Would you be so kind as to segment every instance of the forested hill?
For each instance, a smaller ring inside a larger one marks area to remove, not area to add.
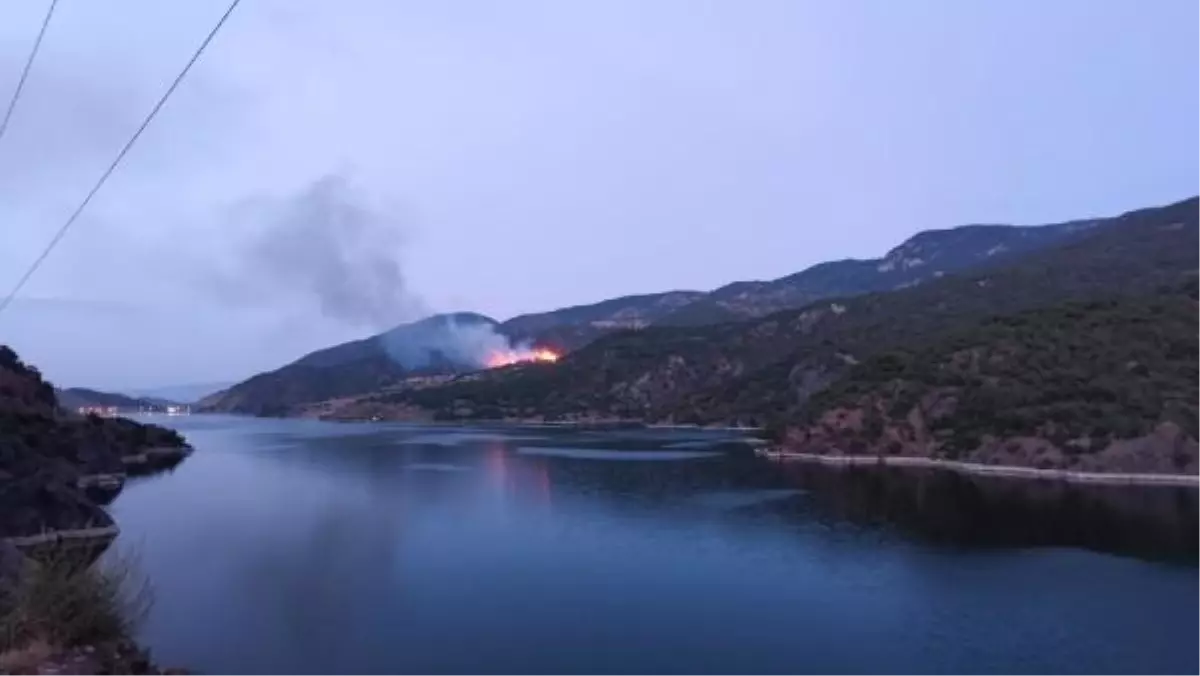
[[[1177,286],[1196,271],[1199,234],[1196,199],[1162,208],[1134,212],[1062,245],[1034,252],[1003,266],[969,274],[949,275],[916,287],[821,302],[751,321],[699,327],[661,327],[617,334],[599,340],[554,365],[530,365],[497,370],[441,387],[378,396],[378,402],[422,408],[441,418],[633,418],[651,421],[749,423],[797,419],[810,396],[825,388],[856,363],[889,349],[922,343],[990,317],[1063,302],[1152,293],[1163,286]]]
[[[735,282],[710,292],[676,291],[628,296],[521,316],[501,323],[474,313],[434,316],[370,337],[321,350],[271,372],[259,374],[199,402],[204,410],[290,416],[324,400],[353,398],[400,387],[413,376],[450,374],[479,367],[449,359],[423,359],[419,369],[393,353],[438,352],[439,329],[445,320],[489,326],[506,339],[568,353],[584,350],[597,339],[610,350],[633,344],[638,355],[650,358],[674,339],[731,339],[734,350],[742,339],[715,325],[731,321],[748,321],[743,327],[760,326],[772,312],[817,307],[818,300],[897,292],[936,284],[953,277],[988,274],[1138,222],[1165,224],[1195,221],[1196,199],[1108,218],[1088,218],[1044,226],[972,225],[920,232],[877,259],[830,261],[775,280]],[[624,376],[654,364],[643,360],[613,366],[616,381],[601,380],[617,388],[613,393],[597,392],[583,407],[599,406],[598,411],[665,414],[661,407],[686,394],[711,387],[724,388],[729,377],[741,377],[786,357],[787,329],[780,331],[781,345],[769,345],[762,353],[738,356],[718,373],[683,373],[697,367],[694,361],[673,373],[670,384],[651,374],[649,383],[620,386]],[[561,413],[578,408],[573,394],[564,402],[552,402]],[[535,398],[521,400],[524,408],[542,409]],[[591,373],[581,375],[589,388],[596,383]],[[629,339],[629,330],[642,330],[646,335]],[[582,364],[597,353],[581,352]],[[704,417],[710,408],[692,405]],[[494,413],[497,409],[487,400],[481,402]],[[677,413],[695,417],[686,407]],[[1080,287],[1091,283],[1085,278],[1078,279]],[[623,333],[611,343],[604,338]]]
[[[790,448],[811,453],[902,455],[947,458],[982,463],[1100,471],[1197,473],[1197,394],[1200,390],[1196,277],[1187,284],[1151,294],[1102,301],[1074,302],[988,319],[971,328],[948,333],[929,342],[879,353],[856,365],[807,402],[804,419],[788,426],[785,437]]]
[[[1030,253],[1086,236],[1092,229],[1105,227],[1116,219],[1094,218],[1040,226],[988,225],[967,225],[918,233],[876,259],[852,259],[823,262],[796,273],[771,281],[740,281],[718,288],[658,320],[658,325],[699,325],[756,318],[787,309],[801,307],[822,299],[901,289],[929,282],[949,274],[1004,265]]]

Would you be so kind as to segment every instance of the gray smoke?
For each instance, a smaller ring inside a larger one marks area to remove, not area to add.
[[[475,319],[462,320],[452,316],[443,316],[411,325],[399,327],[382,335],[381,343],[392,359],[409,369],[424,368],[435,364],[435,355],[456,365],[480,368],[488,366],[491,358],[507,356],[512,359],[529,359],[534,354],[530,343],[514,343],[507,337],[497,332],[493,324]]]
[[[481,323],[464,324],[452,321],[449,325],[448,339],[444,348],[448,356],[461,363],[469,363],[478,366],[485,366],[490,355],[513,351],[514,347],[507,337],[496,332],[493,325]]]
[[[409,290],[399,258],[402,248],[402,224],[396,215],[370,205],[342,176],[332,175],[320,178],[286,200],[265,199],[241,205],[235,227],[255,233],[238,247],[229,261],[231,265],[217,281],[217,291],[228,300],[275,306],[285,300],[312,305],[328,318],[350,325],[381,329],[421,316],[425,305]]]
[[[317,310],[325,317],[349,325],[384,332],[380,339],[391,358],[410,369],[423,368],[444,360],[460,366],[485,367],[497,354],[519,360],[533,357],[530,344],[514,344],[488,321],[447,315],[413,323],[431,312],[408,287],[400,260],[403,247],[403,224],[394,211],[373,206],[340,175],[328,175],[317,180],[285,199],[259,199],[241,204],[233,216],[231,230],[244,236],[227,258],[228,268],[209,280],[207,287],[220,295],[225,302],[270,308],[293,302]]]

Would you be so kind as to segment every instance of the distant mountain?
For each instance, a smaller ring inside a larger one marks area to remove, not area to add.
[[[900,289],[931,281],[955,272],[1003,265],[1028,253],[1081,236],[1111,219],[1091,219],[1044,226],[970,225],[918,233],[879,259],[857,260],[851,259],[821,263],[794,274],[771,281],[736,282],[717,289],[661,318],[656,323],[662,325],[701,325],[759,317],[781,310],[800,307],[821,299]]]
[[[393,393],[374,399],[449,417],[620,416],[668,420],[755,421],[782,414],[828,382],[844,362],[924,331],[935,331],[991,313],[1017,311],[1045,302],[1095,297],[1177,279],[1181,271],[1196,270],[1196,198],[1175,204],[1106,218],[1035,227],[977,225],[919,233],[878,260],[828,262],[771,282],[737,282],[707,294],[687,290],[634,296],[517,317],[501,324],[474,314],[498,336],[574,351],[554,368],[533,365],[490,371],[444,387],[422,387],[418,394]],[[479,365],[443,358],[422,362],[424,370],[407,365],[383,346],[412,342],[404,337],[444,321],[436,317],[395,329],[400,340],[387,341],[392,332],[318,351],[280,370],[255,377],[203,402],[211,410],[280,415],[296,414],[307,404],[405,388],[412,375],[461,373]],[[823,341],[855,348],[849,358],[821,346]]]
[[[188,404],[193,403],[208,395],[227,388],[234,384],[232,381],[218,382],[185,384],[150,388],[140,388],[122,392],[131,397],[152,400],[160,400]]]
[[[444,419],[481,418],[623,418],[683,422],[761,423],[794,420],[804,415],[809,398],[837,381],[851,366],[884,351],[934,340],[943,334],[978,324],[991,316],[1015,313],[1055,303],[1153,293],[1161,287],[1175,287],[1196,272],[1200,233],[1197,221],[1198,201],[1193,199],[1165,207],[1136,211],[1089,228],[1086,235],[1009,260],[1007,265],[949,275],[906,289],[822,301],[750,321],[704,326],[661,326],[604,337],[553,365],[532,365],[500,369],[438,387],[376,395],[374,401],[396,404],[409,414],[415,408]]]
[[[146,409],[162,409],[168,406],[178,405],[178,402],[158,398],[144,397],[131,397],[123,394],[99,391],[86,388],[68,388],[56,390],[56,395],[60,406],[72,411],[76,410],[82,407],[116,407],[122,412],[128,412]]]

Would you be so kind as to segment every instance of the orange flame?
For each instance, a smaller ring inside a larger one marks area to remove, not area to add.
[[[532,350],[528,349],[494,351],[488,356],[485,363],[488,368],[494,368],[524,362],[555,362],[561,357],[558,353],[547,348],[537,348]]]

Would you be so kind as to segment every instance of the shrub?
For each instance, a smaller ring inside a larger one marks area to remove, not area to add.
[[[14,585],[0,596],[0,655],[38,645],[65,648],[128,639],[152,606],[152,592],[134,557],[125,552],[115,552],[94,563],[94,553],[77,547],[56,546],[39,552],[31,559]]]

